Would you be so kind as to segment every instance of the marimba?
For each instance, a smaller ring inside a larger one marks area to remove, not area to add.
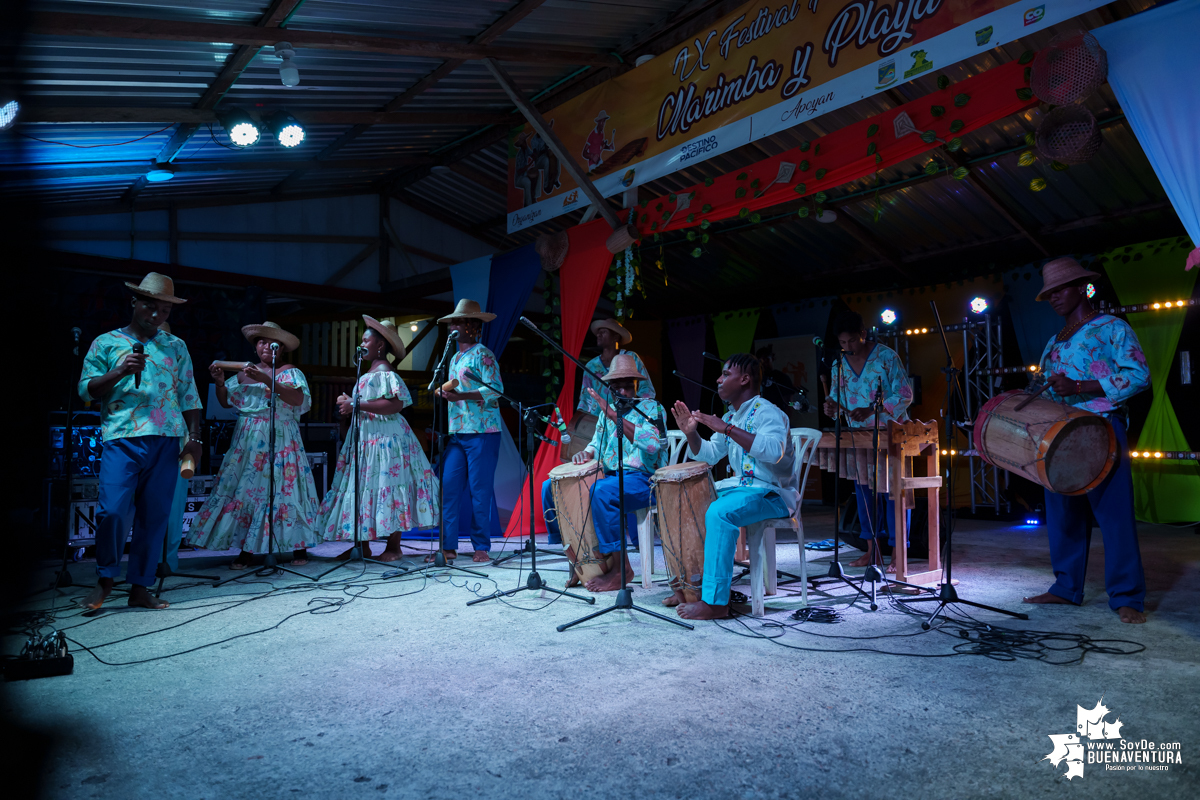
[[[936,422],[911,421],[900,423],[889,421],[887,427],[879,432],[879,461],[883,468],[878,487],[878,492],[887,492],[894,487],[901,491],[892,494],[895,510],[891,528],[896,534],[897,545],[894,551],[897,581],[925,585],[937,584],[941,578],[940,553],[940,490],[943,480],[940,474],[939,441]],[[875,455],[873,451],[873,429],[843,429],[841,433],[841,463],[838,476],[872,487],[875,476]],[[907,511],[913,508],[916,489],[927,489],[929,558],[927,570],[917,573],[909,572],[903,531],[907,534]],[[816,466],[825,471],[834,470],[836,438],[834,432],[825,432],[818,444]],[[928,477],[913,477],[913,460],[920,457],[925,458]]]

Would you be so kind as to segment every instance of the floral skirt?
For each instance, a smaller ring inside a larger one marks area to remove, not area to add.
[[[438,517],[439,485],[427,458],[406,420],[397,413],[388,417],[364,420],[361,425],[358,463],[359,477],[359,538],[372,540],[398,532],[436,526]],[[341,449],[332,483],[320,508],[321,534],[325,541],[354,539],[353,508],[354,467],[349,436]]]
[[[264,416],[241,416],[236,424],[231,443],[210,496],[195,517],[189,536],[193,544],[209,550],[227,550],[234,546],[253,553],[266,553],[269,547],[267,520],[269,476],[269,422]],[[294,419],[276,419],[275,493],[273,523],[275,552],[286,552],[317,543],[318,498],[312,474],[302,443],[298,425]]]

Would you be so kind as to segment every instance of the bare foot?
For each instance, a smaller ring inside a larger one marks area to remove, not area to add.
[[[308,555],[306,549],[293,550],[293,555],[291,563],[291,566],[302,566],[309,563]]]
[[[473,563],[489,563],[491,559],[489,551],[474,551],[472,558]]]
[[[128,606],[159,610],[167,608],[169,604],[149,592],[148,587],[132,584],[128,599]]]
[[[886,573],[891,574],[896,574],[897,570],[895,559],[893,558],[892,562],[888,565],[886,569]]]
[[[606,557],[609,569],[605,574],[587,581],[584,586],[591,592],[600,592],[615,591],[624,588],[622,581],[622,572],[617,561],[620,557],[620,553],[616,553]],[[633,569],[627,557],[625,563],[625,576],[627,581],[631,581],[633,577]]]
[[[1146,622],[1146,617],[1144,613],[1130,607],[1121,607],[1116,610],[1120,618],[1121,622],[1132,624],[1142,624]]]
[[[385,549],[380,555],[375,557],[376,560],[384,562],[392,562],[401,559],[403,555],[401,547],[401,532],[394,532],[389,535]]]
[[[729,617],[729,605],[711,605],[701,601],[679,605],[676,610],[679,617],[686,619],[697,620],[707,620],[724,619]]]
[[[80,603],[82,607],[93,610],[99,609],[112,590],[114,582],[113,578],[100,578],[96,587]]]
[[[868,547],[866,553],[854,561],[849,563],[847,566],[852,567],[864,567],[870,565],[873,561],[875,553],[874,539],[867,539]]]
[[[1029,604],[1057,604],[1074,605],[1069,601],[1051,593],[1047,592],[1033,597],[1027,597],[1023,598],[1023,602]]]
[[[681,590],[675,590],[672,595],[662,600],[662,605],[669,607],[676,607],[684,603],[686,599]]]
[[[250,565],[253,555],[250,551],[241,550],[238,556],[230,563],[229,568],[234,571],[246,570]]]

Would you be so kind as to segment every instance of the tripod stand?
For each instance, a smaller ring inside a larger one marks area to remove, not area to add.
[[[275,554],[274,521],[275,483],[276,431],[276,411],[277,395],[276,390],[277,356],[280,345],[276,342],[271,342],[271,382],[268,399],[269,417],[268,448],[268,500],[267,515],[268,547],[263,566],[257,570],[245,573],[261,577],[283,572],[314,581],[320,579],[288,567],[279,566]],[[246,576],[244,574],[213,582],[213,589]]]
[[[442,400],[439,404],[436,392],[433,401],[433,416],[432,431],[438,451],[439,477],[438,530],[439,536],[444,540],[448,534],[444,530],[444,505],[445,441],[450,436],[441,432],[441,412],[448,401]],[[444,349],[429,387],[429,391],[433,392],[447,381],[451,350],[457,348],[458,331],[452,331],[447,337]],[[415,575],[436,569],[451,570],[479,577],[487,577],[485,573],[461,567],[446,561],[443,549],[440,545],[435,549],[432,562],[412,570],[410,574]],[[385,573],[383,577],[388,578],[397,576],[408,569],[402,568],[401,571]],[[451,534],[457,539],[458,530]],[[434,445],[431,444],[431,456]]]
[[[551,587],[544,582],[537,570],[536,556],[538,552],[561,556],[565,554],[536,547],[535,538],[533,469],[536,450],[534,443],[538,438],[549,441],[537,433],[535,427],[537,419],[536,410],[544,406],[527,407],[468,371],[465,376],[473,382],[491,389],[506,400],[518,410],[522,432],[528,432],[526,460],[527,480],[529,491],[527,502],[528,538],[523,548],[492,562],[493,566],[527,553],[531,556],[530,573],[524,586],[506,591],[497,590],[493,594],[467,602],[469,606],[504,597],[511,597],[522,591],[546,591],[584,601],[590,604],[595,604],[595,597],[586,597]],[[543,406],[555,405],[551,403]]]
[[[628,574],[628,537],[625,530],[626,520],[624,481],[625,476],[624,457],[624,423],[626,415],[632,410],[649,423],[658,427],[659,422],[651,419],[637,407],[638,398],[626,398],[613,392],[602,379],[538,328],[536,324],[522,316],[519,321],[593,378],[595,384],[606,388],[609,400],[617,411],[618,419],[615,427],[617,441],[618,513],[620,536],[620,585],[613,606],[556,627],[560,633],[576,625],[618,610],[636,611],[677,625],[692,631],[694,626],[636,605],[632,601],[632,590],[627,586],[632,576]],[[652,540],[648,545],[654,547]]]
[[[962,408],[967,409],[959,380],[960,370],[956,368],[935,301],[930,300],[930,304],[943,345],[947,363],[943,370],[946,375],[945,426],[948,455],[947,479],[948,493],[948,514],[946,540],[943,548],[944,578],[935,597],[907,598],[898,601],[904,603],[935,601],[939,604],[921,625],[924,630],[929,630],[934,620],[952,603],[958,603],[1007,615],[1024,620],[1030,619],[1027,614],[1000,609],[960,598],[952,582],[952,540],[956,513],[954,505],[954,460],[955,450],[953,446],[954,424],[954,411],[953,400],[957,396]]]
[[[216,576],[177,572],[171,567],[168,556],[169,550],[170,529],[168,524],[168,529],[164,532],[162,557],[156,569],[156,576],[159,580],[155,595],[161,595],[165,579],[169,577],[177,577],[208,581],[213,581],[215,586],[220,581]]]

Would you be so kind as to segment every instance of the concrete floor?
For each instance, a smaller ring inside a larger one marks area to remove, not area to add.
[[[1132,656],[1091,651],[1079,665],[1055,666],[1031,659],[1001,660],[975,655],[933,658],[955,652],[960,626],[923,633],[918,620],[887,605],[872,613],[843,586],[813,601],[842,608],[843,624],[763,629],[762,620],[700,625],[690,632],[640,614],[618,612],[560,634],[554,627],[612,602],[610,593],[593,606],[526,593],[514,601],[465,606],[477,594],[518,585],[517,571],[490,567],[484,580],[458,575],[379,582],[380,566],[340,570],[321,586],[285,579],[169,590],[170,610],[126,612],[122,604],[92,620],[69,611],[58,618],[74,640],[93,646],[144,633],[154,633],[96,651],[109,662],[154,659],[256,631],[221,644],[132,666],[104,666],[76,646],[74,675],[7,685],[8,710],[62,736],[45,773],[47,796],[59,798],[664,798],[871,798],[903,792],[933,798],[1077,796],[1081,797],[1194,798],[1198,796],[1200,538],[1194,530],[1145,525],[1140,529],[1150,588],[1148,625],[1123,626],[1105,604],[1100,536],[1095,537],[1088,600],[1083,607],[1028,607],[1028,623],[980,611],[977,619],[1013,628],[1128,639],[1146,647]],[[1051,583],[1044,530],[962,520],[956,540],[956,576],[963,597],[1010,609]],[[1048,734],[1075,732],[1077,704],[1090,708],[1101,698],[1120,720],[1125,741],[1180,742],[1182,763],[1164,771],[1114,772],[1092,763],[1070,783],[1043,757],[1053,749]],[[830,536],[831,514],[805,509],[809,540]],[[779,568],[797,565],[796,542],[779,544]],[[638,585],[634,601],[657,610],[665,590],[646,593]],[[913,656],[786,649],[781,644],[824,650],[870,648]],[[552,584],[562,586],[561,561],[542,570]],[[80,583],[91,584],[88,564],[73,565]],[[782,635],[777,643],[733,634]],[[798,605],[780,595],[777,607]],[[786,610],[769,619],[789,622]]]

